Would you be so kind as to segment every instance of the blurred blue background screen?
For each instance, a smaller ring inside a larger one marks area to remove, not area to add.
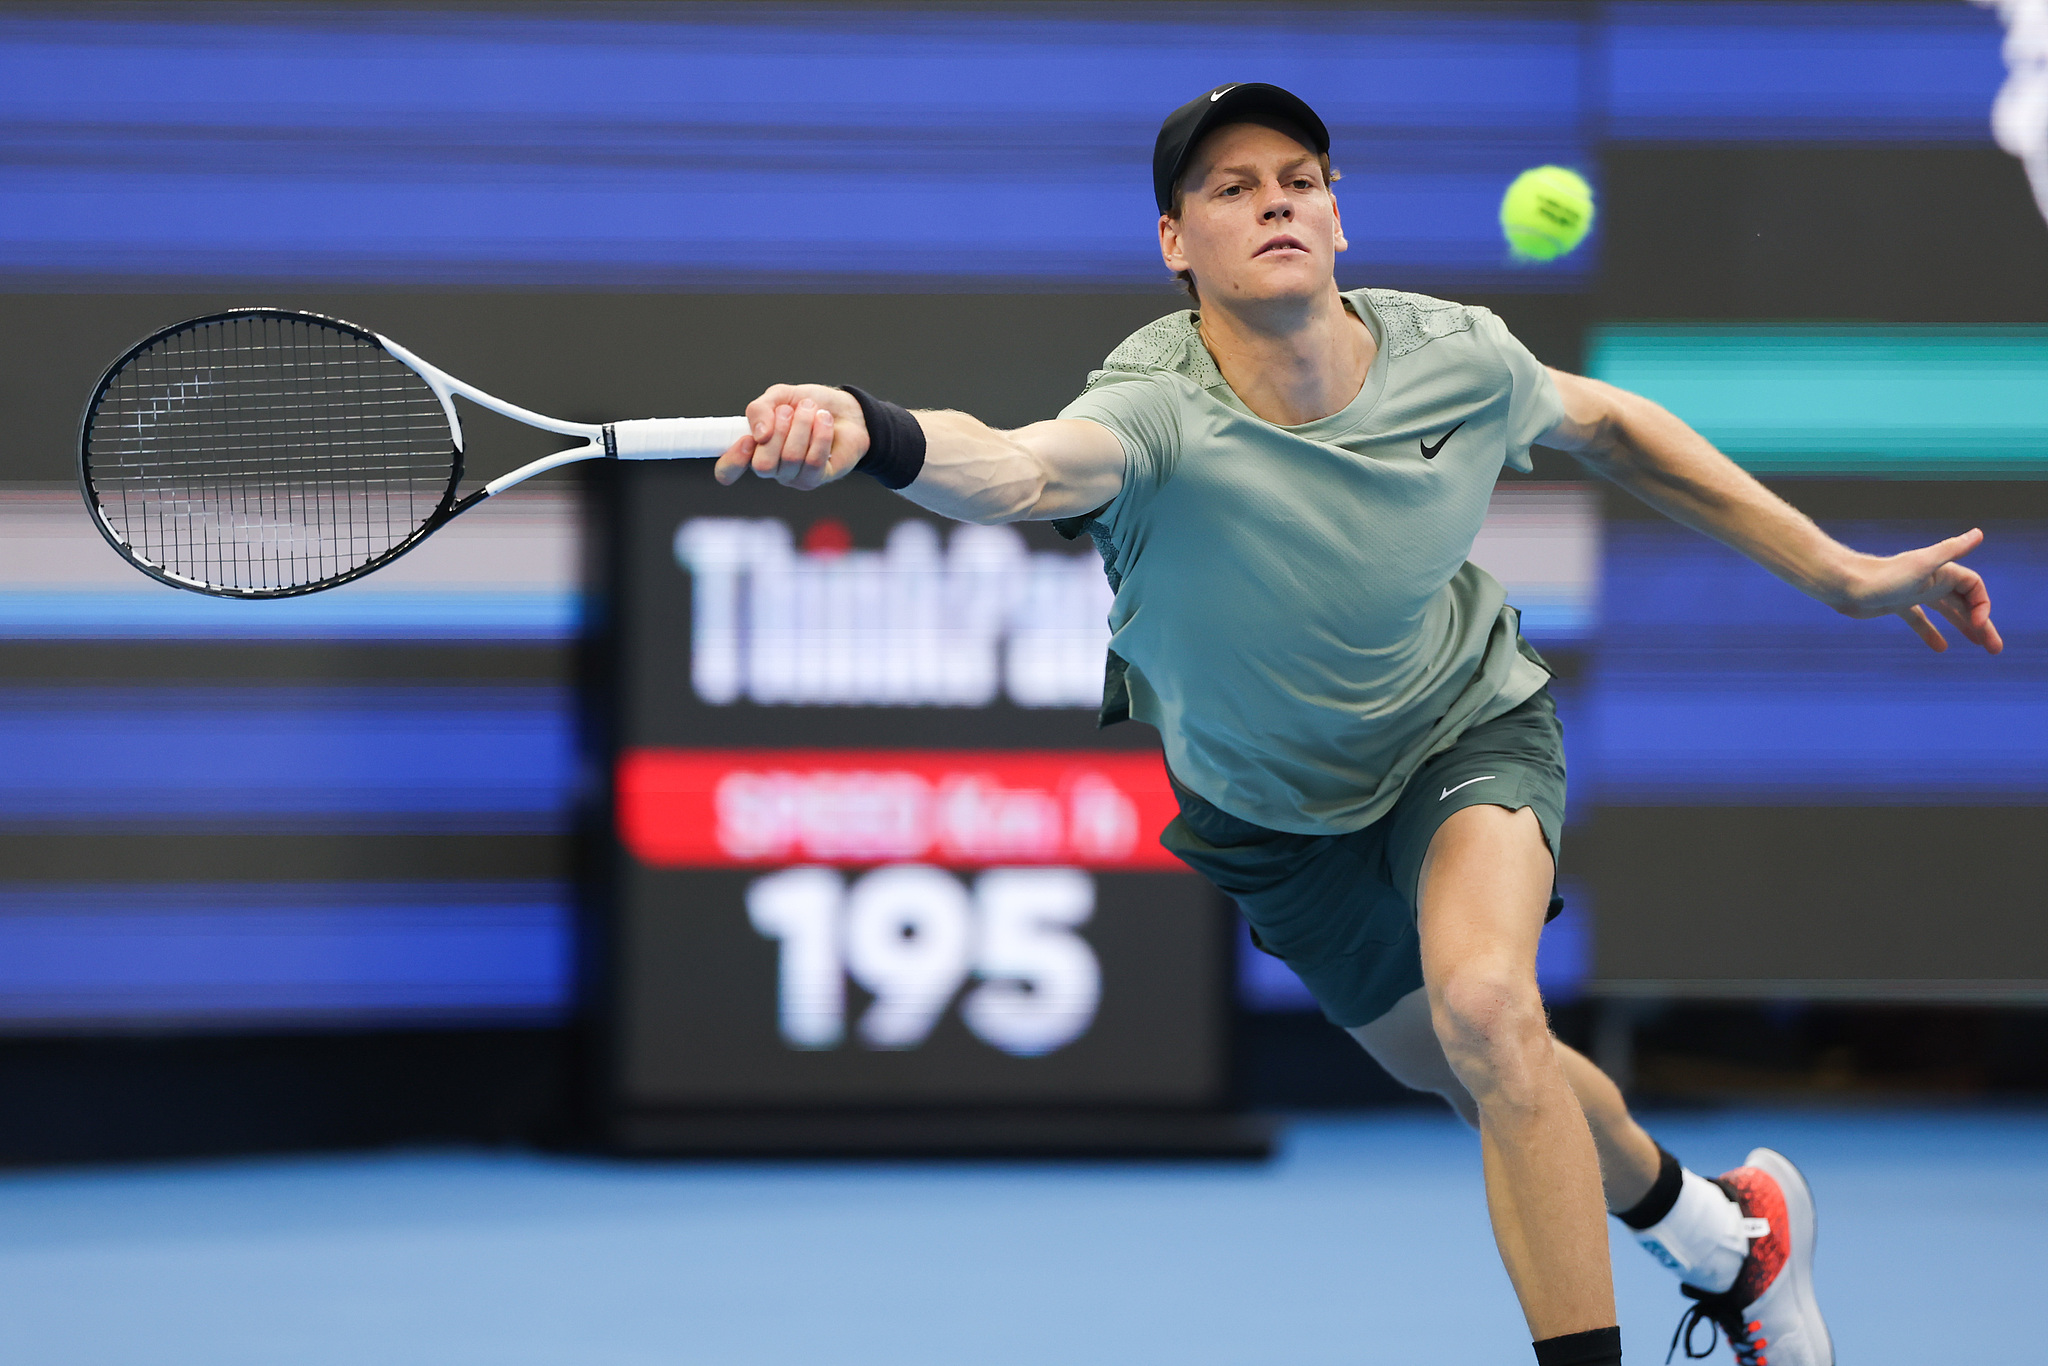
[[[77,412],[101,367],[147,330],[228,303],[315,307],[369,325],[508,399],[578,419],[734,410],[769,380],[815,374],[1014,425],[1053,413],[1123,334],[1181,304],[1157,260],[1146,164],[1159,117],[1218,82],[1274,78],[1309,97],[1330,123],[1351,245],[1339,278],[1488,304],[1545,359],[1657,397],[1856,546],[1889,552],[1977,524],[2011,650],[2001,659],[1927,653],[1899,623],[1843,620],[1730,553],[1586,482],[1563,456],[1504,486],[1475,558],[1503,579],[1557,673],[1574,786],[1563,918],[1545,934],[1548,992],[2016,996],[2048,991],[2048,945],[2028,937],[2048,768],[2038,649],[2048,529],[2048,236],[1987,122],[2003,72],[1996,19],[1967,5],[1621,4],[1550,7],[1199,12],[1161,24],[1115,11],[834,11],[834,40],[814,55],[763,55],[765,8],[647,6],[636,18],[345,9],[0,17],[0,280],[17,323],[0,342],[0,385],[16,451],[0,522],[0,1029],[243,1028],[563,1021],[578,999],[576,823],[608,783],[577,706],[592,508],[573,480],[531,485],[358,586],[285,603],[220,603],[152,585],[100,544],[70,488]],[[801,735],[730,740],[727,714],[639,694],[619,706],[675,743],[1126,750],[1144,737],[1093,732],[1079,674],[1048,671],[1041,705],[879,707],[806,704]],[[1598,229],[1582,251],[1542,269],[1508,260],[1495,213],[1514,173],[1550,161],[1585,171],[1602,197]],[[864,551],[882,547],[889,505],[869,488],[822,495],[800,513],[737,501],[698,482],[661,491],[672,513],[782,519],[798,544],[814,515],[842,518]],[[1251,1010],[1305,1008],[1285,969],[1244,948],[1232,966],[1185,964],[1187,1000],[1220,971]],[[551,447],[489,419],[474,425],[475,473],[490,475]],[[1728,946],[1760,933],[1788,947],[1768,973]]]

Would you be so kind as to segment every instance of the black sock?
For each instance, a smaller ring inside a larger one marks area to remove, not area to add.
[[[1614,1211],[1616,1217],[1633,1230],[1646,1229],[1663,1220],[1677,1203],[1683,1185],[1683,1168],[1671,1154],[1659,1145],[1660,1167],[1658,1175],[1651,1188],[1637,1204],[1624,1211]]]
[[[1539,1366],[1620,1366],[1622,1358],[1620,1333],[1617,1325],[1548,1338],[1531,1343]]]

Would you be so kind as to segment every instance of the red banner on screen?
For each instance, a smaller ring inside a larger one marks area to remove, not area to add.
[[[622,755],[617,772],[617,819],[624,846],[642,863],[659,868],[703,868],[802,863],[853,865],[916,861],[960,867],[1054,863],[1103,870],[1185,870],[1156,840],[1178,809],[1158,755],[1044,751],[748,750],[637,749]]]

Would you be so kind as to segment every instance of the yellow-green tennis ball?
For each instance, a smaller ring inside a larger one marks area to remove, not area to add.
[[[1500,208],[1500,224],[1515,258],[1547,262],[1571,252],[1584,240],[1596,215],[1591,187],[1578,173],[1560,166],[1545,165],[1522,172],[1508,187]]]

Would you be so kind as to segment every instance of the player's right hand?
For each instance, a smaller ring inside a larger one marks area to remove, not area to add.
[[[730,486],[750,468],[757,477],[774,479],[788,487],[808,491],[851,472],[868,450],[869,438],[857,400],[843,389],[821,385],[773,385],[744,409],[750,430],[719,457],[713,472],[719,483]]]
[[[1990,595],[1981,575],[1957,562],[1984,541],[1984,532],[1974,529],[1933,545],[1887,557],[1854,555],[1852,572],[1841,596],[1831,604],[1844,615],[1866,619],[1885,614],[1899,615],[1935,652],[1947,651],[1948,642],[1924,610],[1929,606],[1948,619],[1966,639],[1994,655],[2003,651],[2002,638],[1992,620]]]

